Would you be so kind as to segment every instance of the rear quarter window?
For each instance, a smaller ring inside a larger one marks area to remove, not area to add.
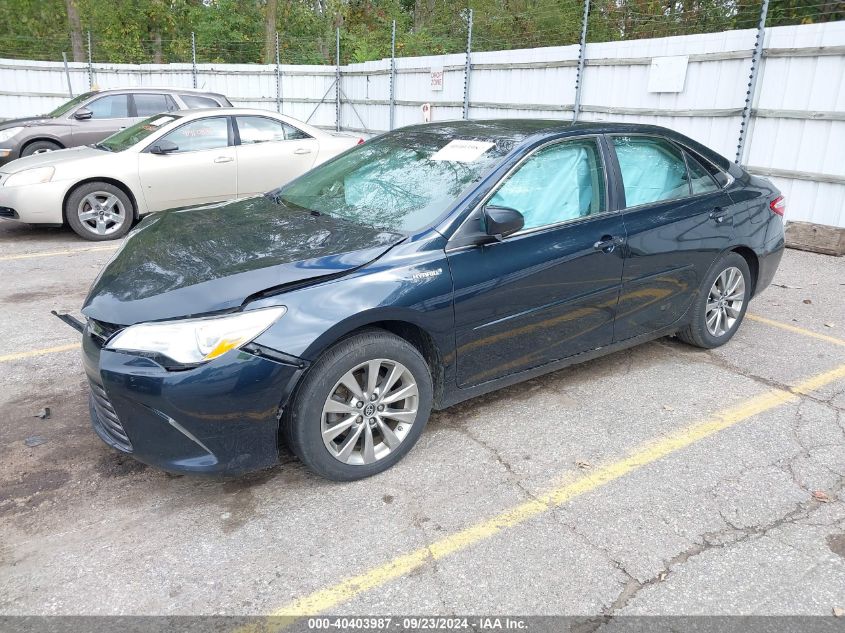
[[[193,109],[216,107],[221,107],[217,101],[211,98],[197,95],[178,95],[188,108]]]

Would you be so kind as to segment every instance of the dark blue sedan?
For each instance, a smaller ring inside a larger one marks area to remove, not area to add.
[[[660,127],[603,123],[571,125],[556,121],[503,120],[428,124],[386,133],[324,164],[282,188],[257,198],[157,214],[143,221],[96,280],[85,303],[84,360],[90,385],[93,428],[106,443],[147,463],[173,471],[238,473],[275,464],[282,441],[312,470],[333,480],[351,480],[377,474],[399,461],[420,437],[431,411],[572,364],[670,334],[704,349],[723,345],[736,333],[751,299],[771,282],[784,248],[783,200],[774,187],[691,139]]]

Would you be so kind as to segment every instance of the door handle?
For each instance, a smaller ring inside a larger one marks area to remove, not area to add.
[[[611,253],[617,246],[621,246],[624,242],[624,237],[605,235],[593,245],[595,250],[607,253]]]
[[[235,159],[233,157],[223,156],[219,157],[218,157],[213,161],[216,163],[226,163],[231,162]]]
[[[313,151],[312,150],[308,148],[299,148],[294,151],[294,154],[300,155],[309,154]]]
[[[727,217],[727,212],[723,209],[718,207],[709,213],[709,218],[715,220],[716,223],[720,223],[724,222]]]

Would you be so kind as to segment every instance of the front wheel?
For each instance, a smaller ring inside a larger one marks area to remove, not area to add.
[[[308,371],[282,421],[282,433],[289,447],[310,470],[334,481],[352,481],[380,473],[398,462],[413,446],[421,434],[430,414],[432,403],[432,382],[430,370],[420,352],[404,339],[379,329],[350,336],[326,351]]]
[[[732,252],[721,256],[713,266],[703,282],[698,296],[692,309],[691,320],[687,327],[678,332],[678,337],[689,344],[708,349],[718,347],[729,341],[739,328],[746,312],[751,293],[751,278],[749,268],[745,259],[737,253]]]
[[[91,182],[79,186],[73,190],[66,203],[64,212],[68,223],[77,234],[86,240],[97,241],[117,239],[123,236],[130,230],[134,216],[134,207],[129,197],[123,190],[109,183],[103,182]]]
[[[23,157],[55,151],[63,148],[56,143],[44,140],[42,141],[36,141],[29,144],[22,150],[21,157]]]

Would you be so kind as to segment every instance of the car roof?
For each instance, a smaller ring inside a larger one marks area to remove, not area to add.
[[[723,169],[730,170],[733,165],[728,159],[698,142],[669,128],[655,125],[607,121],[574,122],[550,119],[492,119],[488,120],[461,120],[437,122],[413,125],[397,129],[390,134],[400,134],[407,131],[437,135],[447,138],[463,137],[478,138],[510,138],[517,144],[534,141],[550,136],[576,136],[586,134],[646,134],[662,136],[676,141],[702,155]]]
[[[181,93],[203,95],[224,96],[220,93],[192,88],[162,87],[143,86],[145,87],[125,87],[101,89],[90,91],[99,94],[118,92],[149,93],[147,92],[162,93],[172,93],[177,94]]]
[[[500,134],[504,136],[515,135],[527,136],[537,134],[570,133],[574,134],[628,132],[649,132],[663,135],[675,133],[671,130],[658,126],[641,124],[599,121],[595,122],[572,122],[550,119],[491,119],[487,120],[461,120],[427,123],[408,126],[397,131],[413,130],[445,135],[493,135]]]
[[[289,116],[270,110],[252,108],[230,107],[210,107],[208,108],[197,108],[176,110],[165,114],[171,114],[183,116],[192,116],[199,117],[210,114],[219,115],[223,114],[228,115],[268,115],[285,119],[292,119]]]

